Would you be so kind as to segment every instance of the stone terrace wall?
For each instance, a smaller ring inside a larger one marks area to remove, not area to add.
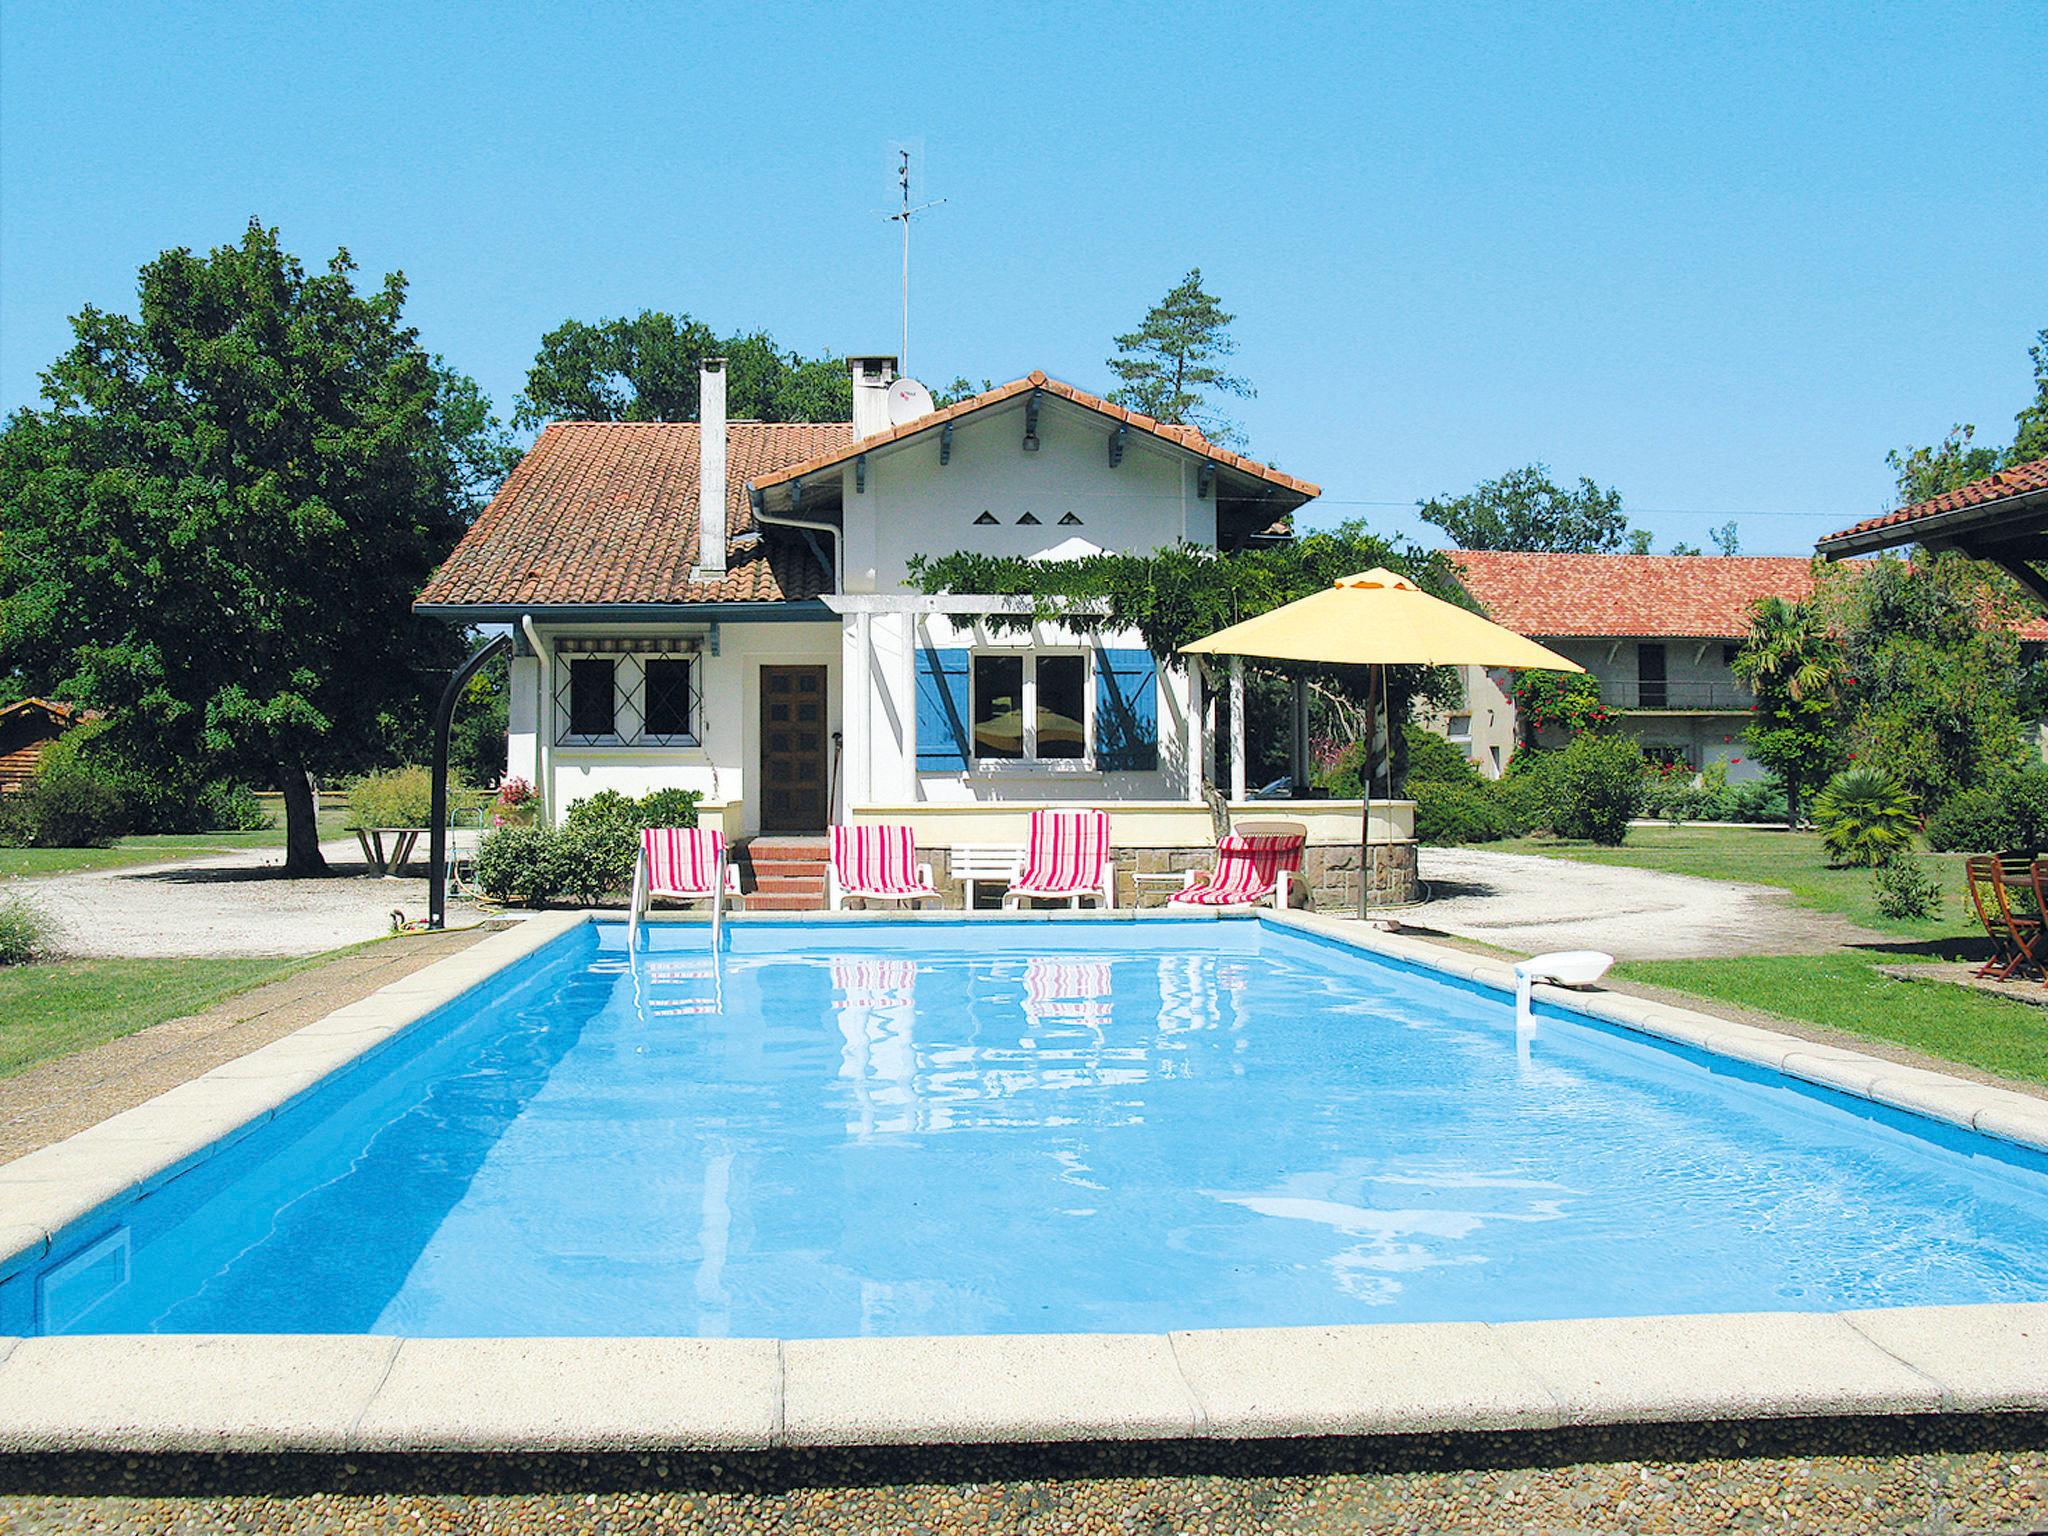
[[[1214,850],[1182,848],[1116,848],[1118,907],[1163,907],[1180,881],[1137,879],[1138,875],[1167,876],[1211,867]],[[1306,850],[1303,870],[1311,889],[1315,911],[1339,914],[1357,911],[1360,850],[1356,847],[1312,846]],[[1410,841],[1375,845],[1372,850],[1374,904],[1392,906],[1418,900],[1417,845]],[[945,895],[946,906],[964,906],[964,886],[950,874],[949,850],[942,848],[921,849],[919,855],[932,863],[934,882]],[[981,883],[984,902],[997,888],[993,882]]]

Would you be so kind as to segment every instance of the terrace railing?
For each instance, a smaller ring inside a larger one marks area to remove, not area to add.
[[[1625,711],[1692,710],[1721,710],[1746,713],[1754,702],[1754,694],[1734,681],[1621,681],[1601,679],[1600,699],[1611,708]]]

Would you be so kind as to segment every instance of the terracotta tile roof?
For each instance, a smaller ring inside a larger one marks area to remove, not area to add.
[[[1749,605],[1765,595],[1800,600],[1814,585],[1811,558],[1580,554],[1447,550],[1444,554],[1460,569],[1466,588],[1496,622],[1532,637],[1606,637],[1655,636],[1735,639],[1749,632]]]
[[[1865,520],[1821,539],[1820,544],[1918,521],[1946,513],[1984,505],[2014,497],[2048,491],[2048,458],[2017,464],[1923,501]]]
[[[804,461],[753,477],[754,486],[763,489],[832,467],[851,458],[856,451],[865,451],[928,431],[945,423],[1037,389],[1148,433],[1243,474],[1296,493],[1307,499],[1321,495],[1321,487],[1212,443],[1192,426],[1163,423],[1034,371],[1028,375],[870,437],[846,443]]]
[[[699,429],[695,423],[551,423],[423,590],[416,604],[425,607],[507,604],[770,602],[816,597],[830,582],[806,547],[778,537],[731,549],[727,577],[714,584],[689,580],[698,555]],[[850,423],[807,424],[736,421],[728,424],[728,529],[735,537],[754,527],[745,490],[747,480],[851,442]]]
[[[1642,556],[1615,554],[1568,554],[1448,549],[1441,552],[1459,568],[1465,586],[1498,624],[1535,638],[1612,638],[1633,637],[1735,640],[1749,633],[1751,603],[1770,595],[1797,602],[1815,586],[1814,559],[1807,557]],[[2033,617],[2016,627],[2022,641],[2048,641],[2048,619]],[[1845,568],[1859,571],[1867,562],[1850,561]]]

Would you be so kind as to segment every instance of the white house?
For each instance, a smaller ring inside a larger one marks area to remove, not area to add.
[[[1225,752],[1217,775],[1213,699],[1200,672],[1158,665],[1134,633],[1088,637],[1053,624],[1008,634],[987,623],[1005,598],[920,595],[906,581],[911,557],[964,551],[1054,559],[1101,550],[1148,551],[1182,542],[1229,551],[1287,534],[1287,517],[1319,493],[1316,486],[1210,443],[1195,429],[1156,422],[1036,372],[942,410],[892,423],[891,392],[903,396],[891,357],[852,358],[854,421],[827,425],[727,421],[722,363],[705,364],[700,423],[553,423],[420,595],[417,611],[454,623],[514,626],[508,773],[533,780],[550,819],[598,789],[696,788],[735,840],[815,836],[834,821],[910,821],[944,873],[950,847],[1021,841],[1025,809],[1076,799],[1108,805],[1127,875],[1146,869],[1158,885],[1214,841],[1204,785],[1215,774],[1242,800],[1242,754]],[[1358,802],[1308,801],[1287,811],[1311,822],[1312,869],[1333,905],[1356,875]],[[1412,889],[1413,850],[1407,810],[1387,808],[1376,841],[1389,845],[1380,887],[1395,896]]]

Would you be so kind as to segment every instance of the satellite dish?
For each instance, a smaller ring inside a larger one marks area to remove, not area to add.
[[[902,378],[895,381],[888,390],[887,401],[889,419],[892,425],[900,425],[934,413],[935,406],[930,392],[918,380]]]

